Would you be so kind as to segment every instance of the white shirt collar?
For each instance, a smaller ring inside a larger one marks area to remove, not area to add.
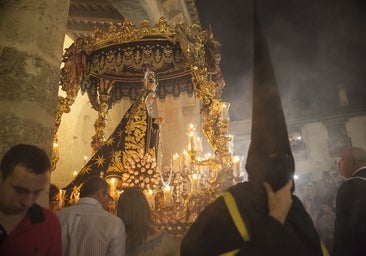
[[[104,210],[104,208],[103,207],[99,201],[93,198],[89,197],[82,197],[82,199],[81,197],[77,203],[77,205],[83,205],[87,204],[90,205],[94,205],[98,207],[99,207]]]
[[[366,169],[366,166],[362,166],[356,170],[352,173],[352,177],[353,176],[358,172],[364,169]]]

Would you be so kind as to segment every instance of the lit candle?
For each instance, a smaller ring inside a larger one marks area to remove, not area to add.
[[[191,179],[191,183],[192,181],[191,186],[192,186],[191,188],[191,192],[195,192],[197,189],[198,178],[198,174],[194,173],[193,175],[192,173]]]
[[[154,210],[155,206],[154,198],[153,194],[154,194],[153,190],[149,189],[149,190],[146,191],[148,192],[145,192],[146,197],[151,209]]]
[[[74,179],[78,174],[78,171],[74,171],[72,174]]]
[[[221,120],[229,120],[229,111],[230,103],[226,102],[222,102],[221,109]]]
[[[240,158],[238,156],[234,156],[233,159],[233,173],[234,177],[238,177],[240,174]]]
[[[171,204],[171,190],[170,186],[164,186],[163,192],[164,194],[164,198],[166,206],[170,206]]]
[[[115,196],[116,188],[116,180],[115,178],[111,178],[110,181],[111,188],[110,186],[110,188],[112,196],[113,197]]]
[[[211,153],[207,153],[204,155],[206,159],[208,159],[212,158],[212,154]]]
[[[190,150],[194,151],[195,149],[195,143],[194,134],[190,133],[189,136],[189,147],[188,145],[189,150]]]
[[[229,139],[229,144],[228,142],[229,146],[228,144],[230,154],[232,155],[234,152],[234,135],[230,134],[228,135]]]
[[[66,190],[62,189],[59,190],[60,199],[59,203],[59,207],[62,208],[64,207],[64,203]]]
[[[84,158],[84,166],[87,162],[88,157],[86,156],[84,156],[83,160]]]
[[[182,156],[182,165],[188,167],[190,163],[190,157],[189,153],[185,150],[184,149]]]
[[[193,124],[192,123],[189,125],[188,132],[188,140],[189,144],[188,145],[188,149],[194,151],[195,149],[195,128]]]
[[[176,152],[173,156],[173,168],[175,172],[179,172],[180,170],[180,155],[177,153]]]
[[[201,137],[197,137],[196,140],[196,149],[198,152],[202,152],[203,148],[202,147],[202,138]]]
[[[58,143],[56,140],[54,143],[53,141],[53,157],[58,158],[59,158],[59,154]]]

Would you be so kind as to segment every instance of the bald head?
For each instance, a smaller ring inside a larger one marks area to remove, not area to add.
[[[342,176],[346,178],[350,178],[355,171],[360,168],[364,166],[366,166],[366,151],[360,148],[356,147],[349,147],[351,148],[347,148],[342,151],[339,163],[339,171]]]

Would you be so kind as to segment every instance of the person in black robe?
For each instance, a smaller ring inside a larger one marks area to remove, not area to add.
[[[293,179],[295,165],[289,142],[288,133],[267,44],[259,23],[256,10],[254,5],[254,66],[253,89],[253,105],[251,141],[246,164],[249,181],[235,185],[226,191],[223,195],[207,206],[192,225],[182,240],[180,251],[181,256],[207,255],[297,255],[312,256],[329,255],[320,239],[312,221],[298,197],[292,194],[294,190]]]
[[[339,163],[339,171],[342,176],[347,178],[338,189],[336,200],[336,215],[334,239],[333,256],[357,256],[366,255],[366,151],[357,147],[343,149]]]

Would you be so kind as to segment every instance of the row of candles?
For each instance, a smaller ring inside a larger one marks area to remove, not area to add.
[[[171,166],[167,169],[168,172],[181,173],[182,172],[188,175],[189,179],[189,193],[199,193],[200,185],[208,185],[209,181],[214,175],[210,173],[212,171],[210,165],[195,165],[194,162],[203,162],[208,159],[212,159],[212,154],[208,153],[202,156],[202,138],[197,136],[196,129],[196,125],[190,124],[187,131],[188,139],[188,143],[187,150],[184,150],[181,154],[175,153],[172,157]],[[177,191],[173,192],[174,186],[180,185],[182,184],[171,184],[171,182],[166,182],[162,181],[162,190],[164,197],[164,204],[167,206],[171,206],[174,200],[180,202],[181,198]],[[107,181],[110,186],[110,193],[116,203],[122,191],[117,189],[118,178],[108,178]],[[241,176],[241,160],[239,156],[233,156],[232,161],[232,169],[234,178]],[[152,209],[154,209],[155,205],[155,199],[156,192],[150,189],[145,191],[146,197]],[[78,171],[73,171],[73,177],[77,177]],[[77,193],[74,198],[76,202],[79,200]],[[87,156],[84,156],[84,165],[87,161]],[[227,118],[224,114],[223,118]],[[193,155],[195,159],[191,159]],[[168,174],[172,177],[172,173]],[[173,199],[173,193],[175,194]],[[226,111],[222,112],[226,113]]]
[[[208,186],[213,177],[217,177],[217,170],[213,163],[213,157],[210,153],[203,155],[202,138],[197,136],[196,125],[190,123],[187,130],[188,142],[187,150],[184,150],[181,154],[175,153],[172,157],[172,163],[170,169],[182,179],[188,177],[189,181],[189,194],[196,194],[200,193],[200,186]],[[164,196],[165,204],[169,206],[172,202],[172,195],[175,191],[174,197],[177,203],[181,200],[180,194],[184,189],[178,181],[176,184],[163,184]],[[222,102],[219,107],[220,119],[227,122],[230,120],[229,113],[230,103],[226,102]],[[234,156],[232,164],[234,178],[240,176],[241,170],[240,157]],[[184,183],[184,181],[180,179],[180,183]]]
[[[200,193],[200,187],[209,185],[210,181],[214,175],[213,172],[217,171],[214,167],[203,163],[206,161],[213,158],[212,154],[209,153],[202,155],[202,138],[198,137],[196,131],[196,125],[190,124],[187,131],[188,139],[188,143],[187,150],[184,150],[181,154],[177,153],[173,154],[171,167],[168,169],[179,175],[180,174],[186,175],[189,180],[189,193]],[[164,200],[165,205],[171,206],[173,202],[173,191],[178,190],[173,187],[182,184],[163,184]],[[232,161],[232,165],[233,177],[236,178],[242,176],[241,159],[239,156],[233,156]],[[180,199],[178,194],[174,194],[175,201],[179,203]],[[228,119],[227,114],[222,117]],[[152,193],[148,196],[152,198]],[[227,113],[227,111],[223,111],[223,113]]]
[[[192,160],[190,154],[185,149],[181,154],[175,153],[172,158],[172,167],[175,172],[179,172],[181,170],[185,167],[188,168]],[[233,171],[233,175],[236,177],[240,175],[241,175],[241,160],[240,156],[233,156],[232,163],[233,161],[233,168],[232,166]],[[212,154],[211,153],[207,153],[202,157],[199,156],[195,159],[198,161],[203,161],[212,158]]]
[[[188,139],[188,151],[184,150],[182,154],[175,153],[172,158],[173,166],[174,171],[180,171],[184,167],[188,167],[192,161],[190,152],[195,152],[199,154],[195,154],[196,158],[193,160],[202,161],[212,158],[212,154],[208,153],[201,157],[200,153],[202,153],[202,138],[197,136],[196,131],[196,125],[190,124],[188,128],[188,133],[187,131]],[[241,171],[241,158],[238,156],[233,156],[232,163],[233,161],[233,174],[235,177],[240,175]],[[233,136],[229,135],[231,138],[230,144],[233,144],[232,140]],[[231,148],[231,153],[233,153],[233,148]],[[221,113],[225,113],[228,111],[224,111]],[[223,116],[227,116],[227,114]],[[225,104],[222,105],[226,106]]]

